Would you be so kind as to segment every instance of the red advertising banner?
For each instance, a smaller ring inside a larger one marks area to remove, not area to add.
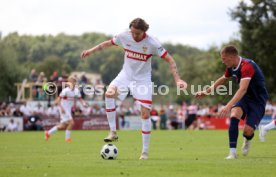
[[[74,125],[73,129],[76,130],[109,130],[109,127],[106,115],[93,115],[88,117],[82,116],[75,116],[74,119],[75,124]],[[48,130],[54,126],[60,123],[60,119],[58,117],[40,116],[40,118],[41,124],[44,130]]]

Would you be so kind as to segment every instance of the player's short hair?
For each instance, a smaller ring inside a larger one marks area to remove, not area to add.
[[[237,49],[234,45],[227,45],[229,46],[225,46],[221,51],[221,55],[223,53],[227,55],[239,55],[239,53]]]
[[[136,18],[130,22],[129,27],[129,28],[133,27],[133,28],[141,30],[145,32],[149,29],[149,25],[145,22],[146,21],[140,18]]]

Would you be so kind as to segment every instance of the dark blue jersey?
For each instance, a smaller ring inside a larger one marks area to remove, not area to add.
[[[266,102],[268,98],[268,93],[265,84],[265,79],[263,74],[260,68],[253,60],[247,59],[240,57],[240,61],[238,66],[235,68],[227,68],[224,75],[226,78],[229,77],[234,77],[237,83],[240,83],[240,80],[245,79],[250,79],[250,82],[246,93],[243,97],[247,99],[257,103],[266,104]]]

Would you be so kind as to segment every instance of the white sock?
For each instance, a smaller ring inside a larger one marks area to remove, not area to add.
[[[150,141],[151,127],[151,119],[149,118],[147,119],[142,119],[142,138],[143,148],[142,152],[144,152],[148,153]]]
[[[48,132],[49,136],[50,135],[56,132],[57,130],[58,132],[58,128],[55,126],[51,128]]]
[[[230,153],[232,154],[236,154],[236,148],[230,148]]]
[[[275,122],[275,120],[272,121],[268,124],[263,127],[265,131],[271,130],[272,129],[276,127]]]
[[[115,100],[114,98],[109,98],[105,97],[106,112],[109,125],[111,131],[116,131],[116,115]]]
[[[66,140],[70,138],[71,138],[71,131],[70,130],[66,130],[65,133],[65,138]]]

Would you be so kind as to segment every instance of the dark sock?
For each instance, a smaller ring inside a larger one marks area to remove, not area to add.
[[[238,127],[239,123],[239,119],[235,118],[236,117],[231,117],[230,119],[230,123],[228,132],[229,136],[229,144],[230,148],[236,148],[237,146],[237,141],[239,132]]]
[[[254,132],[251,136],[246,136],[244,133],[243,135],[247,140],[251,140],[254,136]]]

